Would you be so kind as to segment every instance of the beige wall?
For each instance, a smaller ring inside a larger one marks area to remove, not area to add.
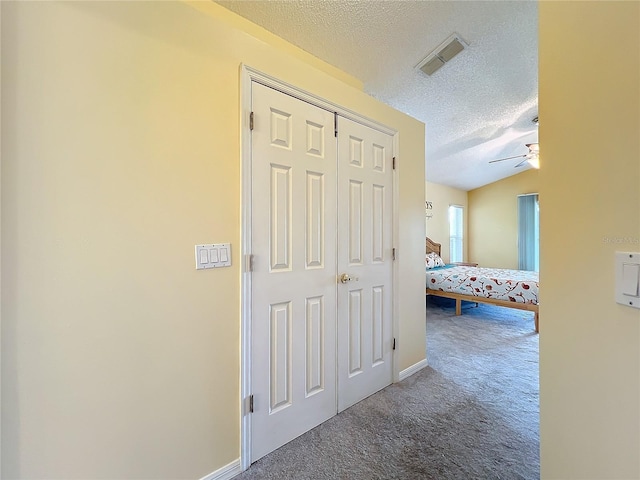
[[[240,217],[239,66],[246,64],[399,130],[399,347],[397,367],[401,370],[425,359],[423,239],[424,231],[424,125],[375,101],[358,91],[359,82],[269,35],[209,1],[193,6],[178,2],[2,2],[2,478],[82,478],[199,478],[238,459],[240,436]],[[206,271],[194,271],[194,244],[212,242],[232,242],[233,267]]]
[[[539,13],[540,142],[542,149],[540,177],[541,221],[540,359],[541,415],[541,471],[543,479],[640,479],[640,311],[614,302],[614,251],[640,251],[640,2],[540,2]],[[602,68],[593,68],[596,58],[607,59]]]
[[[469,212],[467,200],[467,192],[459,189],[431,182],[426,182],[426,200],[432,203],[433,209],[426,212],[433,215],[432,218],[426,218],[426,226],[427,236],[434,241],[442,244],[442,257],[445,262],[449,262],[450,249],[449,238],[449,230],[448,209],[450,205],[461,205],[464,209],[464,230],[465,234],[463,255],[465,260],[468,258],[469,232],[468,228]]]
[[[468,192],[469,210],[469,260],[488,267],[518,269],[518,253],[517,196],[526,193],[539,193],[539,170],[532,169]]]

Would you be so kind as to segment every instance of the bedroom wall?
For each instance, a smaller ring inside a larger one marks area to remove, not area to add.
[[[467,197],[467,192],[459,189],[431,182],[426,182],[425,200],[432,203],[433,209],[426,212],[434,215],[433,218],[425,218],[427,236],[437,243],[441,243],[442,257],[445,262],[449,262],[449,254],[450,250],[449,237],[449,227],[448,210],[450,205],[460,205],[464,207],[464,229],[465,233],[464,250],[463,254],[465,261],[468,257],[469,233],[468,227],[469,213]]]
[[[521,173],[468,192],[469,209],[469,261],[477,262],[481,266],[514,269],[518,269],[518,262],[517,201],[517,196],[526,193],[539,193],[539,170],[531,169]]]
[[[371,99],[358,89],[361,83],[278,39],[211,2],[2,2],[2,303],[2,478],[94,479],[99,478],[139,479],[200,478],[240,458],[240,212],[239,69],[242,62],[399,130],[399,211],[398,278],[400,334],[396,368],[402,370],[425,359],[424,288],[424,125]],[[193,245],[210,242],[232,242],[232,267],[196,272]]]
[[[640,251],[640,50],[640,2],[539,2],[539,107],[540,125],[539,138],[542,149],[540,177],[541,218],[540,357],[541,477],[548,479],[640,479],[640,311],[614,302],[614,255],[616,251]],[[606,68],[594,68],[593,58],[606,58]]]

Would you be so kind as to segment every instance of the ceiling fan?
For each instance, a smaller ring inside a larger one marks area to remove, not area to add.
[[[526,145],[529,149],[528,153],[520,155],[509,157],[491,161],[488,163],[493,163],[519,158],[525,158],[513,167],[516,168],[528,163],[535,169],[540,169],[539,160],[539,143],[531,143]]]

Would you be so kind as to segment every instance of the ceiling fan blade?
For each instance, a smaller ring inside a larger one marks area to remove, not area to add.
[[[520,155],[509,157],[491,161],[487,163],[494,163],[503,161],[517,158],[526,157],[529,155],[527,154],[524,154]]]
[[[515,164],[514,168],[517,168],[525,164],[529,161],[529,158],[525,158],[525,159],[520,162],[516,165]],[[528,157],[528,155],[526,156]]]

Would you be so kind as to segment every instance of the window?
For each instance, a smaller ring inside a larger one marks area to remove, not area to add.
[[[539,271],[539,203],[537,194],[528,194],[518,196],[518,268],[521,270]]]
[[[449,222],[450,244],[450,263],[459,262],[463,262],[463,240],[464,236],[463,227],[464,223],[463,218],[463,207],[458,205],[451,205],[449,208]]]

